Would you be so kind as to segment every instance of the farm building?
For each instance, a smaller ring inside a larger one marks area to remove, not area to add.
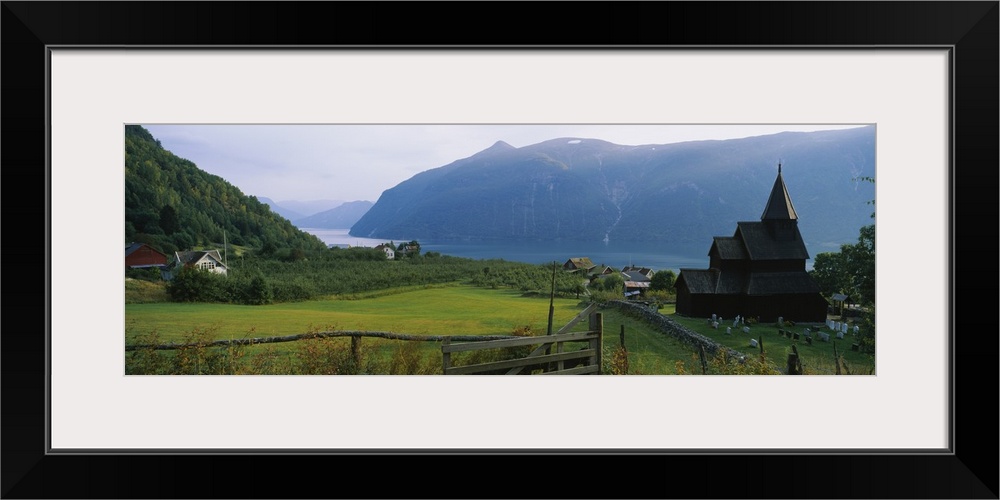
[[[587,257],[569,258],[563,265],[563,269],[569,271],[581,271],[588,272],[597,266]]]
[[[715,314],[725,317],[756,317],[765,322],[772,322],[780,318],[802,322],[825,322],[828,304],[818,286],[805,269],[805,263],[809,256],[798,228],[798,217],[782,177],[780,163],[777,176],[760,221],[738,222],[735,233],[731,237],[716,236],[709,251],[710,263],[708,269],[681,269],[675,284],[677,295],[677,313],[695,317],[708,317]]]
[[[131,243],[125,247],[125,269],[130,269],[152,268],[150,267],[161,268],[166,267],[168,258],[167,255],[144,243]]]

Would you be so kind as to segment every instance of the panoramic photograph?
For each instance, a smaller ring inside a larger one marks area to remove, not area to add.
[[[124,125],[124,374],[128,375],[876,375],[875,238],[876,126],[869,124],[628,125],[624,124],[149,124]]]

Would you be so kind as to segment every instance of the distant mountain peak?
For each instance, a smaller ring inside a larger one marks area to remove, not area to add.
[[[478,157],[500,153],[512,151],[518,149],[501,140],[499,140],[492,145],[492,146],[473,155],[473,158]]]

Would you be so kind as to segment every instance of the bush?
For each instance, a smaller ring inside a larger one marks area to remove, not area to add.
[[[223,277],[214,273],[197,269],[192,267],[184,267],[176,274],[167,287],[167,291],[173,301],[178,302],[227,302],[225,283]]]

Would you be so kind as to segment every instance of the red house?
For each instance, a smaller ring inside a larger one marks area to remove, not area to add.
[[[144,243],[131,243],[125,247],[125,268],[139,268],[162,267],[166,266],[168,256]]]

